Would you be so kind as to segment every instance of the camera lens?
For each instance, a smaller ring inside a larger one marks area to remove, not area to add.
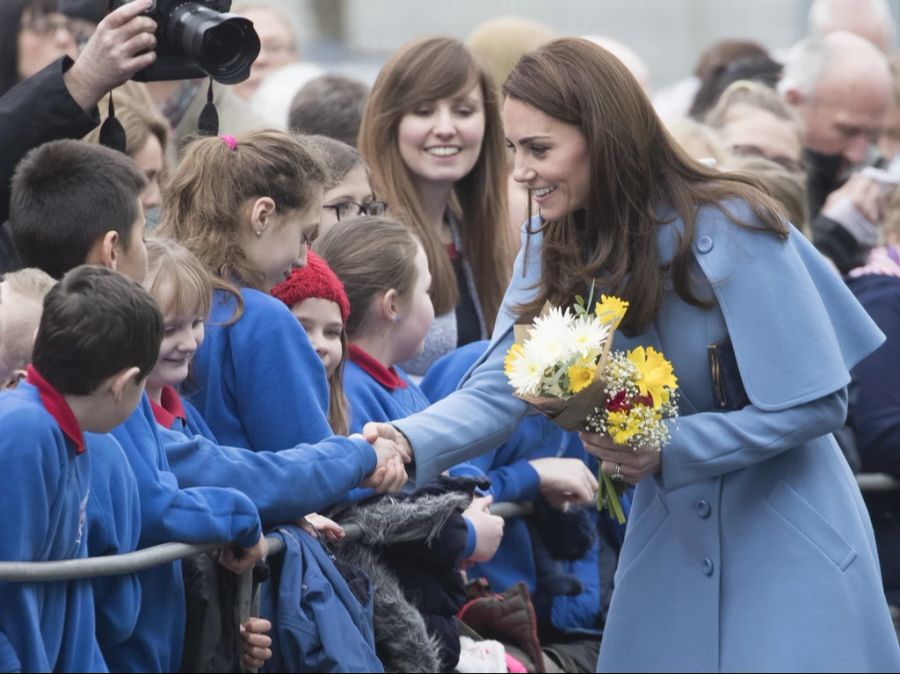
[[[185,3],[177,7],[170,16],[167,25],[170,42],[182,51],[184,55],[196,62],[217,81],[227,84],[234,84],[246,80],[250,72],[250,67],[260,52],[260,42],[251,21],[235,15],[219,13],[196,3]]]

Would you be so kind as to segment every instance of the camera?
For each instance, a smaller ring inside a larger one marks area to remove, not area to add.
[[[260,41],[251,21],[230,13],[232,0],[155,0],[146,14],[157,22],[157,59],[153,64],[136,75],[134,79],[144,81],[182,80],[208,76],[223,84],[235,84],[248,79],[251,66],[260,53]],[[114,0],[114,9],[133,0]]]

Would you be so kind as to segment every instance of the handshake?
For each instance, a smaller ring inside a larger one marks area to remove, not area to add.
[[[405,436],[389,423],[370,422],[364,427],[362,436],[356,435],[351,437],[362,437],[372,445],[376,455],[377,461],[375,469],[367,476],[360,486],[373,489],[378,493],[382,493],[399,491],[405,484],[408,478],[404,464],[411,463],[413,456],[412,450]]]

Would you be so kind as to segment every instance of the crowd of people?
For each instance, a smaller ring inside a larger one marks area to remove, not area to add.
[[[897,671],[900,667],[900,553],[894,491],[861,495],[853,472],[900,474],[900,254],[900,69],[894,23],[885,0],[814,0],[807,37],[782,54],[747,40],[721,40],[700,53],[695,73],[664,96],[653,97],[646,65],[626,46],[602,36],[562,36],[532,19],[501,16],[478,27],[467,41],[438,36],[416,39],[393,52],[371,84],[303,63],[289,21],[270,5],[236,4],[234,11],[253,20],[262,48],[247,80],[233,87],[192,80],[139,83],[131,78],[153,63],[158,36],[148,0],[134,0],[108,12],[106,0],[3,0],[0,17],[0,458],[6,467],[0,561],[43,562],[122,554],[169,542],[221,544],[218,551],[115,576],[47,582],[0,582],[0,671],[471,671]],[[616,347],[652,346],[666,353],[678,378],[680,415],[663,450],[622,447],[603,433],[565,431],[514,396],[503,370],[515,325],[596,288],[629,302]],[[596,497],[602,473],[624,483],[625,526],[597,510]],[[242,622],[232,615],[238,578],[249,573],[260,587],[260,614]],[[530,503],[530,514],[505,521],[490,509],[498,502]],[[218,133],[197,132],[209,100],[217,110]],[[283,553],[267,558],[266,534],[281,538]],[[731,358],[710,366],[710,350]]]

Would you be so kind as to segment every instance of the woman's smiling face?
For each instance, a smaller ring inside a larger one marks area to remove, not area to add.
[[[480,83],[468,84],[456,95],[434,101],[423,101],[401,118],[398,130],[399,151],[405,165],[418,181],[438,183],[454,183],[469,173],[478,161],[485,133],[485,122],[484,99]]]
[[[513,179],[528,188],[544,219],[555,220],[586,207],[590,188],[590,156],[586,139],[578,127],[547,115],[534,107],[514,98],[508,98],[504,105],[503,114],[507,145],[514,153]]]

